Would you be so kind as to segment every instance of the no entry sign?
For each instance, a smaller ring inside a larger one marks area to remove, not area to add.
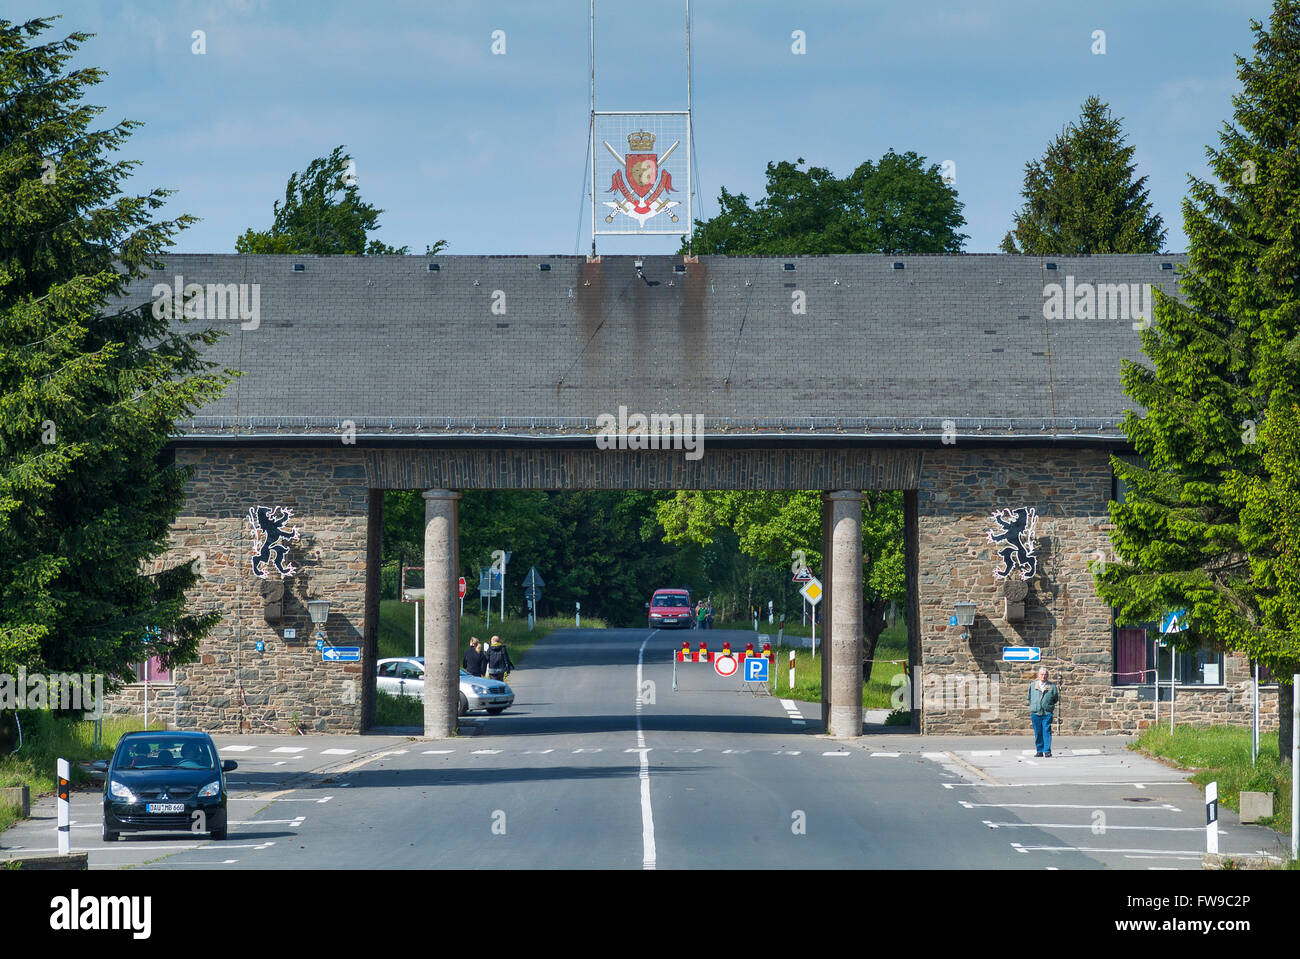
[[[724,678],[733,676],[737,672],[738,666],[738,660],[733,655],[719,655],[714,661],[714,665],[716,673]]]

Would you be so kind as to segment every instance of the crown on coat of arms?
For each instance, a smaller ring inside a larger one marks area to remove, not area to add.
[[[644,131],[637,131],[627,136],[627,140],[631,151],[639,153],[652,151],[656,138],[654,134]]]

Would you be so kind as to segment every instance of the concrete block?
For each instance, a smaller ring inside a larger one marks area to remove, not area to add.
[[[1274,816],[1272,793],[1255,791],[1241,791],[1240,796],[1240,811],[1239,818],[1242,823],[1249,823]]]
[[[25,786],[0,788],[0,804],[18,808],[20,812],[20,818],[26,818],[30,816],[30,796],[29,787]]]

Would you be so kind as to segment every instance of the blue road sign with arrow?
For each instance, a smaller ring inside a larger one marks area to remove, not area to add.
[[[1003,661],[1035,662],[1041,660],[1041,651],[1039,647],[1003,647]]]
[[[767,658],[750,656],[745,659],[745,682],[754,682],[769,683],[769,663]]]
[[[360,659],[361,647],[331,647],[323,650],[323,659],[327,662],[358,662]]]

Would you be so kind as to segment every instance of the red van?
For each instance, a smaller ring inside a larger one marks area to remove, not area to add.
[[[667,588],[656,590],[647,606],[648,610],[648,623],[650,628],[693,628],[694,622],[693,609],[690,592],[685,589]]]

